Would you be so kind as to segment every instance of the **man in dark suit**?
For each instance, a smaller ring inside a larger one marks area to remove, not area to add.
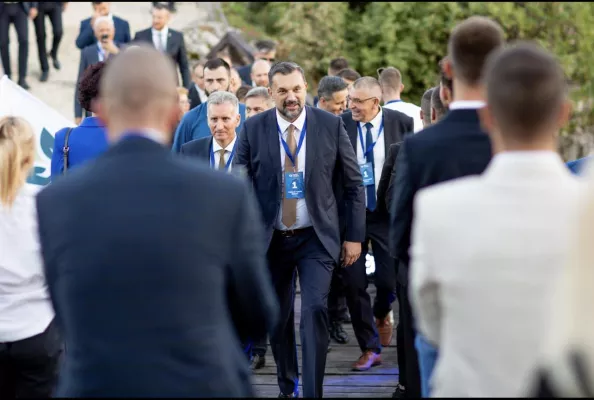
[[[207,101],[208,97],[205,92],[204,75],[204,62],[200,61],[195,64],[192,69],[192,81],[188,89],[189,92],[188,97],[190,101],[190,110]]]
[[[77,125],[82,121],[83,115],[83,110],[76,94],[78,91],[78,83],[83,73],[88,66],[101,61],[105,61],[110,57],[119,53],[118,45],[114,41],[114,29],[113,20],[107,17],[98,17],[95,21],[94,31],[96,40],[94,44],[86,47],[81,51],[81,55],[74,99],[75,121]],[[85,117],[90,115],[90,110],[85,110]]]
[[[154,46],[158,50],[170,56],[173,61],[178,67],[181,75],[183,87],[189,87],[191,82],[190,74],[183,33],[172,29],[167,26],[170,19],[170,11],[167,6],[157,3],[152,10],[152,28],[150,28],[137,32],[134,39],[135,42],[142,41],[146,42]]]
[[[232,168],[232,161],[236,152],[236,130],[242,120],[239,113],[239,102],[236,96],[230,92],[222,91],[218,91],[211,95],[207,106],[208,124],[213,136],[197,139],[189,142],[183,145],[181,149],[181,153],[198,159],[209,164],[212,169],[228,171]]]
[[[246,120],[239,135],[235,163],[244,167],[259,201],[267,234],[269,268],[281,307],[281,327],[271,338],[271,345],[277,366],[280,397],[298,397],[298,368],[294,326],[294,284],[297,271],[300,281],[302,303],[300,329],[303,354],[303,381],[304,397],[322,397],[328,338],[327,299],[333,270],[340,261],[345,268],[357,261],[364,236],[364,196],[361,176],[353,149],[340,118],[324,111],[304,106],[307,87],[303,70],[296,63],[281,62],[274,65],[270,72],[270,90],[276,107]],[[333,179],[341,180],[344,194],[346,228],[345,239],[341,246],[337,202],[333,187]]]
[[[270,64],[274,64],[275,60],[276,52],[276,43],[272,41],[268,40],[260,40],[255,43],[256,51],[253,55],[254,57],[254,61],[261,60],[267,60]],[[237,71],[244,85],[252,86],[252,78],[251,76],[253,63],[248,65],[237,68]]]
[[[389,216],[383,197],[377,190],[384,161],[391,144],[402,141],[406,134],[413,134],[414,123],[412,118],[400,112],[380,107],[382,93],[380,83],[374,77],[363,77],[355,81],[349,92],[349,103],[350,111],[341,115],[350,140],[355,151],[366,189],[366,235],[362,248],[362,255],[353,268],[344,271],[344,275],[347,301],[355,334],[362,351],[362,355],[352,368],[356,370],[366,370],[381,362],[381,347],[390,345],[393,331],[393,316],[391,305],[396,297],[396,279],[393,260],[390,256],[388,246]],[[376,268],[375,273],[375,284],[377,292],[372,311],[369,295],[366,290],[368,282],[366,277],[365,256],[371,243]]]
[[[101,16],[106,16],[113,20],[115,31],[114,40],[121,44],[127,44],[131,39],[129,23],[125,20],[111,14],[110,10],[111,2],[92,2],[93,8],[93,16],[82,21],[81,22],[78,36],[76,40],[76,46],[81,50],[90,45],[95,44],[94,27],[94,23],[97,18]]]
[[[471,17],[463,22],[454,29],[450,37],[448,47],[448,59],[445,65],[445,73],[453,78],[454,92],[454,101],[449,105],[450,110],[444,119],[413,136],[406,138],[401,147],[396,162],[397,173],[394,184],[394,193],[391,209],[390,249],[399,262],[398,271],[398,293],[403,313],[400,316],[403,326],[406,369],[407,377],[405,391],[406,397],[417,397],[421,395],[418,361],[414,343],[415,338],[414,321],[408,298],[409,252],[414,197],[417,191],[428,186],[469,175],[481,174],[491,159],[491,146],[489,138],[481,128],[477,109],[484,106],[484,89],[480,80],[482,69],[488,55],[505,43],[502,28],[494,21],[481,17]]]
[[[279,313],[266,265],[264,235],[255,200],[246,184],[234,177],[218,173],[172,154],[166,146],[179,111],[176,95],[176,73],[168,59],[152,48],[142,47],[113,58],[103,76],[98,114],[106,124],[112,146],[105,154],[44,189],[37,199],[41,245],[49,291],[68,354],[59,379],[56,397],[253,397],[248,365],[239,345],[242,338],[272,330]],[[103,213],[90,212],[102,208]]]
[[[14,24],[17,34],[19,45],[19,55],[18,62],[19,76],[18,83],[22,88],[26,89],[30,88],[26,81],[28,56],[28,18],[33,19],[38,15],[38,2],[0,2],[0,55],[4,72],[11,79],[11,68],[9,46],[9,27],[11,23]]]
[[[49,53],[53,61],[53,66],[58,70],[62,67],[58,59],[58,48],[63,35],[63,27],[62,14],[69,2],[39,2],[38,13],[34,20],[34,24],[37,41],[38,52],[41,68],[41,72],[40,81],[44,82],[48,80],[49,72],[48,54],[46,46],[46,40],[45,17],[48,16],[52,25],[53,35],[52,47]]]

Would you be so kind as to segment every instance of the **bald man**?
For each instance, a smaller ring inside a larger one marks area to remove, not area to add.
[[[381,363],[381,347],[391,344],[394,320],[392,310],[392,303],[395,299],[396,275],[394,259],[390,257],[388,249],[389,217],[383,194],[378,191],[382,168],[391,144],[401,142],[407,134],[412,134],[414,125],[413,119],[401,112],[381,107],[382,91],[379,81],[372,77],[362,77],[355,81],[349,92],[349,111],[341,115],[352,145],[355,150],[366,193],[366,236],[362,246],[361,256],[353,266],[343,270],[345,282],[345,294],[355,334],[362,353],[361,357],[354,363],[353,369],[363,371]],[[368,292],[365,261],[371,243],[376,268],[375,275],[376,297],[372,308]],[[347,224],[343,217],[340,223]]]
[[[268,74],[271,68],[270,63],[266,60],[256,60],[252,66],[251,71],[251,81],[252,79],[251,87],[268,87],[269,83],[269,79]]]
[[[37,199],[41,242],[50,294],[68,352],[55,395],[59,397],[253,397],[247,362],[240,346],[241,339],[271,332],[278,315],[276,299],[266,267],[263,229],[254,199],[244,181],[170,153],[171,133],[179,112],[174,67],[167,57],[144,45],[121,53],[110,62],[102,78],[101,89],[102,96],[97,112],[106,125],[111,148],[94,162],[69,174],[42,192]]]

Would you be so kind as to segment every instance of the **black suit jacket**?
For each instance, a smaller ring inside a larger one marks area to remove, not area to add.
[[[251,69],[253,64],[248,64],[250,65],[247,65],[236,68],[239,75],[242,80],[244,85],[248,85],[251,86],[252,84],[251,73]]]
[[[398,111],[383,108],[384,128],[382,135],[380,139],[384,141],[386,154],[391,144],[401,142],[406,135],[414,132],[413,125],[414,123],[412,118]],[[388,240],[389,224],[388,211],[384,199],[382,198],[379,185],[378,184],[376,209],[372,212],[367,212],[367,230],[373,230],[380,242],[385,238],[382,244],[388,249]],[[353,120],[351,111],[347,111],[341,115],[343,121],[352,146],[356,155],[357,151],[357,143],[360,139],[358,133],[357,122]]]
[[[377,191],[378,204],[381,201],[386,210],[390,211],[393,195],[393,189],[395,178],[397,172],[396,159],[402,142],[391,144],[390,146],[384,163]]]
[[[56,395],[60,397],[244,397],[253,395],[249,379],[250,373],[239,340],[272,332],[278,316],[276,298],[266,266],[264,234],[255,201],[246,184],[234,177],[216,172],[173,154],[166,148],[146,138],[133,136],[120,141],[99,157],[45,188],[37,198],[40,238],[48,287],[58,324],[64,335],[68,356],[61,372]]]
[[[492,157],[490,139],[481,128],[477,110],[452,110],[439,122],[405,139],[399,151],[396,163],[396,176],[393,183],[393,197],[390,213],[390,247],[392,255],[399,260],[398,279],[403,285],[408,284],[408,272],[410,240],[413,217],[413,202],[415,194],[423,188],[442,182],[470,175],[482,174]]]
[[[307,138],[305,148],[306,161],[304,178],[307,209],[317,236],[331,256],[338,262],[341,248],[340,240],[337,195],[333,189],[333,178],[338,177],[342,183],[343,196],[345,204],[345,217],[346,231],[344,240],[355,242],[363,242],[365,235],[365,214],[364,191],[361,175],[352,146],[344,129],[341,119],[325,111],[306,106]],[[234,165],[241,165],[253,183],[253,188],[260,204],[269,243],[272,237],[277,216],[281,206],[281,182],[283,172],[281,168],[281,150],[277,125],[276,109],[274,108],[246,120],[238,137],[237,151],[234,160]]]
[[[178,67],[182,78],[182,86],[188,88],[191,82],[191,79],[186,50],[183,34],[180,32],[169,28],[168,31],[166,49],[167,53]],[[150,28],[137,32],[133,41],[139,41],[146,42],[154,46],[151,27]]]
[[[182,145],[180,153],[198,159],[207,163],[210,165],[210,150],[212,145],[213,137],[211,136],[193,140],[183,145]]]
[[[188,88],[188,98],[190,102],[190,110],[196,107],[201,104],[202,104],[202,102],[195,84],[191,82]]]

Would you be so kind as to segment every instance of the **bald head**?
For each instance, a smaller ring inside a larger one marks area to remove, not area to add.
[[[269,81],[268,76],[269,70],[270,72],[271,67],[270,63],[266,60],[261,59],[254,62],[251,69],[251,78],[257,87],[268,87]]]
[[[122,52],[111,60],[107,67],[101,80],[99,116],[107,125],[110,139],[116,139],[125,132],[151,129],[162,133],[163,142],[170,142],[172,129],[176,121],[179,110],[177,99],[177,77],[173,65],[167,57],[155,49],[146,45],[140,45],[132,50]]]

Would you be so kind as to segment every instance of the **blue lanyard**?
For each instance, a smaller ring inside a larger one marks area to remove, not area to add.
[[[383,105],[387,105],[393,103],[401,102],[403,101],[399,99],[397,100],[393,100],[389,101]]]
[[[367,156],[369,152],[373,151],[374,148],[377,142],[380,138],[384,128],[384,121],[382,116],[382,119],[378,135],[378,139],[374,142],[370,144],[368,142],[367,147],[365,151],[365,148],[362,131],[361,127],[361,123],[358,123],[357,126],[362,149],[364,149],[364,155],[367,159]]]
[[[229,168],[233,160],[236,149],[237,143],[237,138],[236,140],[233,147],[233,148],[225,166],[225,171],[229,171]],[[211,143],[210,150],[210,165],[214,170],[215,159],[214,161],[214,156],[213,143]],[[224,155],[224,151],[220,156],[223,157]],[[214,143],[214,138],[213,141]]]
[[[295,154],[291,154],[290,150],[285,140],[283,139],[282,134],[280,127],[277,122],[277,127],[281,142],[287,155],[291,161],[294,167],[296,164],[295,159],[297,158],[303,143],[306,133],[306,122],[304,122],[303,128],[301,132],[300,138],[298,144]]]

